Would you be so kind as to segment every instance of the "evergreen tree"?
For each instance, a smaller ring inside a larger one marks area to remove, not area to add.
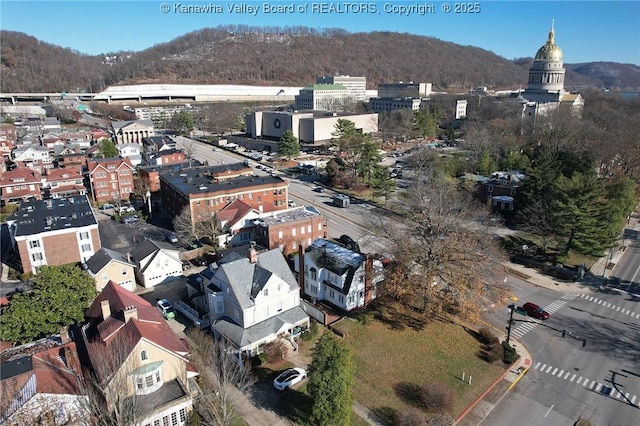
[[[354,399],[352,391],[355,369],[355,365],[350,350],[340,343],[335,336],[330,333],[323,333],[314,349],[312,362],[310,367],[308,391],[313,401],[310,419],[310,424],[321,426],[340,426],[349,424]]]
[[[483,150],[478,160],[477,173],[483,176],[488,176],[497,171],[497,166],[495,162],[490,155],[488,151]]]
[[[84,312],[97,294],[94,279],[85,272],[73,264],[59,266],[43,266],[39,274],[35,277],[32,291],[27,292],[14,296],[0,318],[0,336],[2,340],[22,343],[31,341],[35,339],[58,333],[62,326],[67,326],[84,321]]]
[[[102,139],[98,145],[98,151],[101,158],[113,158],[119,156],[119,152],[111,139]]]
[[[194,127],[194,120],[193,116],[190,112],[186,111],[181,111],[174,114],[171,118],[168,124],[168,127],[173,130],[177,133],[181,135],[186,135],[193,131]]]
[[[609,216],[604,184],[598,178],[594,172],[588,174],[576,173],[570,178],[560,176],[554,188],[550,205],[553,224],[553,228],[556,232],[561,246],[561,256],[567,256],[571,250],[581,254],[595,256],[601,256],[605,249],[609,248],[615,239],[606,224]]]
[[[279,154],[284,158],[288,159],[292,158],[296,156],[300,153],[300,143],[291,130],[287,130],[280,139],[278,146]]]
[[[396,188],[396,181],[390,177],[389,167],[380,166],[376,166],[372,175],[371,185],[373,189],[372,196],[377,197],[384,197],[385,200],[384,203],[386,205],[388,197]]]

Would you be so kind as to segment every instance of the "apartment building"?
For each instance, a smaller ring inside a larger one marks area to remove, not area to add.
[[[199,218],[207,218],[221,210],[228,204],[237,199],[241,200],[253,208],[261,212],[287,209],[288,183],[279,176],[253,176],[251,168],[240,163],[226,165],[186,168],[159,175],[162,199],[166,210],[173,216],[180,214],[185,205],[189,207],[192,218],[195,222]]]
[[[115,158],[110,158],[106,159],[92,159],[88,161],[87,165],[90,184],[94,200],[99,203],[102,203],[113,200],[128,200],[134,188],[134,169],[129,159]]]
[[[85,195],[58,199],[38,200],[30,200],[21,203],[14,219],[7,220],[11,237],[20,257],[23,271],[36,273],[41,266],[48,265],[60,265],[77,262],[85,262],[97,252],[101,247],[97,221],[88,199]]]

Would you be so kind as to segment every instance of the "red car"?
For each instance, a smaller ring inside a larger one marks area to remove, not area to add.
[[[528,315],[541,320],[545,320],[549,318],[550,314],[537,305],[531,302],[527,302],[521,307]]]

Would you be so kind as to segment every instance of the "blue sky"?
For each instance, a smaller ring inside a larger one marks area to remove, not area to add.
[[[556,43],[563,49],[565,63],[612,61],[640,65],[640,0],[616,1],[479,1],[475,13],[443,13],[443,2],[390,0],[369,2],[375,4],[375,13],[351,11],[341,13],[319,10],[312,12],[312,8],[320,5],[337,7],[360,2],[358,0],[334,1],[283,0],[139,1],[97,0],[62,1],[0,0],[0,25],[1,29],[24,32],[46,42],[90,54],[97,54],[122,50],[138,51],[173,39],[190,31],[227,24],[241,24],[253,26],[306,26],[316,28],[342,28],[351,32],[386,31],[403,32],[429,36],[463,45],[472,45],[492,51],[508,59],[533,56],[539,47],[545,43],[551,20],[555,19]],[[395,13],[389,7],[420,5],[432,5],[432,13]],[[188,13],[179,6],[222,6],[222,13]],[[294,12],[264,13],[264,2],[272,6],[293,4]],[[248,12],[228,12],[228,5],[259,7],[259,11],[255,16]],[[167,14],[162,11],[163,3],[168,9]],[[447,2],[448,6],[454,7],[455,2]]]

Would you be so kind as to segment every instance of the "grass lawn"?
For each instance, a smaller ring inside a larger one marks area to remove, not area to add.
[[[497,377],[504,371],[501,366],[489,364],[478,356],[482,345],[474,337],[460,325],[436,320],[426,323],[421,327],[397,327],[374,319],[367,324],[362,322],[344,318],[337,327],[345,334],[343,341],[353,350],[357,367],[354,392],[356,400],[383,417],[389,417],[388,413],[395,411],[402,411],[412,404],[402,396],[403,385],[420,385],[430,382],[440,382],[448,385],[453,391],[455,399],[452,415],[456,416],[463,410]],[[467,383],[460,380],[464,372]],[[467,384],[470,375],[472,378],[471,385]]]

